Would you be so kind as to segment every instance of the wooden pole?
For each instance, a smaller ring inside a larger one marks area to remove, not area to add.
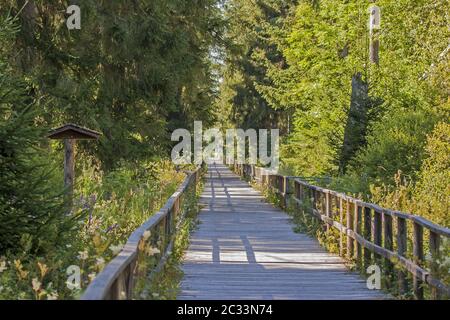
[[[73,189],[75,173],[74,159],[75,153],[75,140],[71,139],[65,139],[64,142],[65,153],[64,156],[64,183],[67,194],[67,200],[68,210],[70,210],[72,206],[73,198]]]
[[[369,54],[370,62],[379,65],[379,47],[380,49],[379,35],[378,31],[380,27],[381,21],[381,17],[380,8],[373,4],[370,8],[370,19],[369,23],[370,33],[370,37]]]
[[[407,252],[407,224],[405,218],[397,217],[397,252],[399,256],[405,257]],[[398,273],[398,281],[399,293],[402,295],[407,292],[407,280],[405,272],[401,269]]]

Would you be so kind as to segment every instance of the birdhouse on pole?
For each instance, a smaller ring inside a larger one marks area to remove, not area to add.
[[[370,41],[369,55],[371,63],[379,64],[379,51],[380,45],[378,32],[381,28],[381,8],[375,5],[371,5],[369,8],[369,12],[370,16],[369,19]]]
[[[79,126],[74,124],[67,124],[63,126],[52,130],[51,131],[48,136],[49,139],[58,140],[64,140],[64,184],[66,189],[68,193],[68,200],[70,207],[72,202],[73,188],[75,176],[75,144],[76,140],[98,140],[101,135],[101,133],[85,128]]]

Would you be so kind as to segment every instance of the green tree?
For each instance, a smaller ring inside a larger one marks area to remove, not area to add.
[[[209,58],[210,50],[221,33],[220,15],[216,0],[205,0],[189,2],[179,0],[159,1],[146,0],[134,2],[81,0],[77,2],[81,9],[82,16],[81,29],[69,31],[66,26],[64,12],[69,5],[68,1],[31,1],[6,1],[15,13],[19,13],[22,29],[16,40],[15,46],[19,53],[15,61],[16,68],[21,71],[33,88],[32,97],[43,99],[46,107],[40,116],[50,126],[56,126],[66,122],[74,122],[100,131],[104,134],[99,144],[81,144],[81,150],[99,158],[104,169],[109,170],[117,166],[121,160],[136,160],[169,154],[171,144],[170,133],[174,128],[185,127],[190,128],[194,119],[202,120],[209,124],[215,120],[210,106],[215,96],[215,81],[212,64]]]
[[[7,250],[21,250],[20,243],[26,242],[31,250],[39,251],[50,247],[59,242],[63,233],[69,231],[72,226],[72,218],[66,217],[63,213],[63,201],[61,196],[55,189],[53,176],[46,153],[40,146],[45,135],[45,127],[38,128],[35,120],[36,110],[39,104],[35,101],[31,103],[28,95],[31,89],[26,83],[14,75],[13,69],[8,63],[8,58],[12,56],[11,48],[15,35],[18,31],[17,22],[9,16],[0,20],[0,149],[0,252]]]
[[[289,114],[268,103],[258,89],[259,86],[268,85],[272,82],[268,76],[268,64],[285,65],[284,57],[273,42],[270,30],[283,21],[283,17],[287,16],[296,1],[283,1],[263,0],[253,1],[233,0],[227,2],[225,7],[226,35],[226,43],[221,94],[218,103],[220,110],[225,110],[224,117],[237,127],[248,128],[280,128],[284,134],[287,130]]]

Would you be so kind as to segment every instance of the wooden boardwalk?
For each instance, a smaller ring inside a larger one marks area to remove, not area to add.
[[[207,182],[200,201],[204,207],[199,214],[200,224],[198,228],[191,236],[191,243],[186,253],[182,268],[184,274],[178,299],[251,299],[302,299],[383,299],[387,296],[381,292],[367,289],[365,280],[356,273],[349,271],[340,257],[326,252],[315,239],[303,234],[294,233],[288,215],[264,201],[263,196],[223,165],[214,165],[209,167]]]

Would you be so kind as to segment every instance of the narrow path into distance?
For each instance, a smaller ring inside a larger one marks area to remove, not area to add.
[[[318,241],[304,234],[298,234],[294,232],[288,215],[265,201],[263,195],[254,189],[223,165],[211,165],[209,169],[205,188],[200,201],[204,206],[199,215],[200,224],[197,230],[192,233],[190,243],[182,267],[184,274],[178,299],[261,299],[265,300],[276,299],[383,299],[387,297],[382,292],[369,290],[364,279],[354,272],[349,271],[340,257],[329,253],[319,245]]]

